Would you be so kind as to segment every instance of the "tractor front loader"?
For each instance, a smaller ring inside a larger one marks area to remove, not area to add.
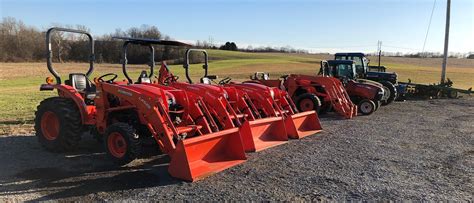
[[[299,112],[291,99],[285,91],[280,90],[277,88],[269,87],[259,84],[250,82],[244,83],[240,83],[230,82],[230,78],[226,78],[219,83],[225,86],[233,87],[247,94],[255,105],[257,109],[263,117],[272,117],[283,116],[287,133],[289,138],[297,139],[321,132],[322,128],[318,117],[315,111]]]
[[[225,129],[237,126],[241,129],[241,135],[245,150],[248,152],[260,151],[264,149],[286,143],[288,138],[285,128],[285,124],[282,117],[276,117],[262,118],[256,110],[251,100],[230,100],[230,93],[238,91],[235,88],[225,87],[210,84],[210,80],[216,76],[210,76],[201,78],[201,83],[194,84],[189,75],[189,53],[193,51],[200,51],[202,50],[188,49],[186,53],[186,57],[184,66],[186,77],[189,82],[179,82],[178,77],[173,75],[170,71],[165,62],[163,62],[159,73],[158,83],[186,91],[192,94],[198,95],[202,97],[213,116],[220,129]],[[207,74],[207,60],[203,66]],[[244,92],[239,92],[239,94],[244,94]],[[248,97],[246,94],[242,97]],[[203,52],[207,57],[207,53]]]
[[[185,180],[194,181],[246,161],[246,157],[238,128],[229,128],[218,132],[202,133],[203,129],[210,126],[203,126],[194,122],[190,115],[192,111],[198,111],[195,106],[185,102],[187,96],[185,91],[170,91],[145,84],[150,79],[142,76],[137,83],[127,82],[115,82],[117,75],[112,72],[101,76],[92,82],[88,78],[94,69],[94,40],[89,33],[77,30],[58,28],[50,28],[46,34],[46,41],[48,49],[47,62],[48,69],[55,78],[48,77],[45,84],[41,85],[40,90],[58,90],[58,96],[45,99],[40,104],[36,113],[35,124],[36,135],[43,146],[52,151],[68,151],[76,148],[84,131],[92,129],[103,137],[105,150],[108,156],[118,164],[125,165],[141,155],[143,139],[150,137],[155,140],[161,151],[169,155],[171,159],[168,171],[174,177]],[[86,74],[72,72],[63,84],[60,76],[52,66],[51,34],[56,31],[83,34],[89,38],[90,52],[90,67]],[[167,41],[156,41],[157,44],[165,44],[170,45],[178,43]]]
[[[189,49],[186,53],[185,67],[189,67],[189,53],[195,51],[205,54],[204,63],[203,67],[204,71],[204,75],[201,79],[202,83],[210,84],[214,83],[219,86],[224,88],[226,94],[229,102],[236,112],[241,112],[246,115],[246,118],[251,121],[261,120],[263,118],[284,118],[285,127],[288,137],[296,139],[317,133],[322,130],[317,114],[313,111],[299,113],[294,103],[285,91],[252,82],[244,83],[239,83],[231,82],[231,78],[228,77],[223,79],[218,82],[214,82],[217,76],[208,74],[208,56],[206,50]],[[165,65],[162,70],[163,73],[170,74]],[[189,75],[187,74],[188,81],[191,81]]]

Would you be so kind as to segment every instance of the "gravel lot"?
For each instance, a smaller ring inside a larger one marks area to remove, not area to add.
[[[84,140],[78,152],[67,154],[55,154],[47,152],[40,147],[34,136],[12,136],[0,137],[0,200],[101,200],[175,200],[179,199],[194,200],[310,200],[401,200],[399,199],[473,201],[474,157],[474,98],[453,100],[408,101],[383,107],[373,115],[343,121],[330,115],[321,119],[325,132],[257,153],[250,154],[247,162],[198,182],[193,183],[183,182],[172,178],[166,173],[168,158],[160,155],[154,155],[149,158],[136,161],[130,167],[116,168],[108,162],[100,145],[91,139]]]

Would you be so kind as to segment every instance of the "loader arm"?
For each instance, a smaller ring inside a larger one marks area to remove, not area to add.
[[[101,90],[101,94],[104,94],[96,98],[96,102],[97,108],[102,108],[106,109],[110,108],[107,100],[108,98],[107,94],[110,94],[133,105],[136,109],[141,123],[145,124],[148,128],[164,153],[171,153],[176,147],[172,137],[178,137],[176,129],[174,127],[167,118],[169,118],[161,103],[160,99],[152,98],[130,88],[124,85],[117,85],[106,83],[97,83],[97,88]],[[107,114],[97,114],[98,128],[100,130],[105,128],[107,124]]]

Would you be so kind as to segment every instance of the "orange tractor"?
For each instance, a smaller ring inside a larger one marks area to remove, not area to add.
[[[345,118],[351,118],[357,115],[357,106],[352,103],[349,96],[341,83],[338,79],[330,77],[302,75],[296,74],[285,75],[278,79],[270,79],[268,73],[261,72],[257,72],[251,76],[251,81],[247,81],[281,89],[287,92],[295,102],[297,108],[302,111],[316,110],[320,115],[326,112],[332,110]]]
[[[131,80],[127,74],[128,81],[122,82],[115,81],[117,74],[109,73],[96,78],[93,82],[88,79],[94,69],[94,44],[93,37],[87,32],[76,30],[60,28],[50,28],[45,35],[48,49],[47,62],[48,69],[55,78],[48,77],[45,84],[41,84],[40,91],[47,91],[58,90],[58,96],[45,99],[39,105],[36,113],[35,124],[36,135],[40,143],[47,149],[53,151],[66,151],[75,149],[78,145],[83,132],[92,129],[103,136],[105,150],[110,158],[120,165],[127,164],[141,155],[143,139],[152,138],[162,152],[168,154],[171,159],[168,171],[174,177],[190,181],[194,181],[238,164],[244,162],[246,158],[239,128],[235,127],[228,127],[224,129],[214,129],[212,125],[212,116],[200,97],[184,91],[148,84],[153,73],[154,63],[150,65],[151,70],[149,75],[141,74],[137,81]],[[90,43],[90,66],[87,73],[70,73],[68,80],[63,81],[52,65],[51,34],[56,31],[61,32],[68,32],[87,35]],[[154,50],[151,44],[182,46],[186,44],[174,41],[155,40],[144,43],[139,40],[129,40],[124,45],[124,53],[129,43],[138,44],[148,46],[153,54]]]
[[[288,137],[296,139],[317,133],[321,131],[321,126],[317,115],[314,111],[310,111],[299,113],[293,102],[286,92],[275,88],[253,83],[238,83],[230,82],[232,78],[225,78],[218,82],[214,81],[218,76],[208,74],[208,56],[206,50],[192,49],[188,49],[185,55],[186,57],[184,67],[187,80],[188,85],[193,83],[189,75],[189,56],[191,52],[201,52],[204,56],[204,75],[200,80],[201,84],[195,84],[198,86],[210,86],[222,90],[235,112],[240,112],[245,115],[244,119],[248,120],[250,123],[262,120],[277,119],[283,119],[285,127],[282,132],[286,131]],[[172,74],[163,61],[158,81],[162,84],[167,84],[172,86],[178,84],[177,77]],[[246,143],[246,138],[243,142]],[[283,129],[276,129],[280,131]],[[276,131],[269,131],[274,133]]]

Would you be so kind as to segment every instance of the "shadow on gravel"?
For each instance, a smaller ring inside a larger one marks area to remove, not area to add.
[[[0,125],[11,125],[26,124],[33,124],[34,122],[33,118],[28,120],[10,120],[0,121]]]
[[[0,167],[0,197],[26,194],[33,193],[40,193],[42,197],[32,200],[34,201],[51,200],[65,198],[71,198],[93,194],[107,193],[107,192],[154,187],[179,183],[180,181],[173,178],[168,175],[167,169],[169,161],[169,157],[165,155],[159,155],[155,150],[151,150],[144,159],[137,160],[125,167],[117,167],[110,162],[102,151],[102,146],[94,140],[84,140],[77,151],[72,153],[52,153],[45,150],[40,146],[34,136],[12,136],[8,137],[0,137],[0,146],[3,152],[0,156],[0,163],[5,166]]]

